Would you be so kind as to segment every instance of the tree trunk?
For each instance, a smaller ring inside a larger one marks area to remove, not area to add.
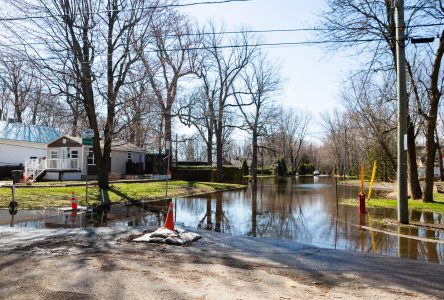
[[[164,137],[165,141],[167,141],[171,142],[172,140],[172,133],[171,114],[171,109],[169,109],[167,108],[164,113],[164,117],[165,127]]]
[[[440,180],[442,181],[444,180],[443,163],[443,153],[440,147],[439,142],[437,145],[437,150],[439,158],[438,159],[438,163],[440,171]]]
[[[256,130],[258,129],[254,128],[253,130],[252,137],[252,148],[253,146],[252,153],[252,162],[251,166],[252,180],[254,184],[257,182],[257,172],[258,150],[257,152],[258,146],[258,139]]]
[[[15,122],[20,123],[22,123],[22,112],[20,108],[20,102],[18,98],[18,96],[16,96],[15,103],[14,102],[15,116]]]
[[[433,193],[434,171],[434,165],[436,152],[435,135],[437,116],[441,94],[439,86],[440,72],[441,63],[444,52],[444,31],[441,33],[439,46],[437,50],[433,64],[429,91],[430,105],[426,126],[426,147],[427,151],[425,177],[425,190],[423,196],[423,202],[433,202]]]
[[[412,199],[421,199],[422,195],[422,190],[419,181],[417,169],[418,169],[417,163],[416,148],[414,130],[414,123],[410,120],[410,116],[408,116],[407,139],[408,146],[407,148],[408,150],[409,168],[410,186]]]
[[[210,167],[212,165],[213,161],[212,155],[213,153],[213,133],[209,130],[208,129],[207,142],[206,141],[207,149],[207,163]]]
[[[82,79],[81,84],[83,96],[83,100],[86,113],[89,121],[90,128],[94,130],[93,147],[93,151],[95,159],[98,176],[98,182],[100,187],[104,188],[108,187],[108,171],[104,168],[106,168],[105,162],[102,158],[102,154],[100,144],[100,135],[97,122],[94,99],[94,95],[91,77],[92,79],[91,70],[88,64],[82,64]]]
[[[289,157],[290,155],[291,169],[292,177],[295,177],[295,172],[296,174],[295,167],[295,160],[294,155],[293,146],[294,145],[290,144],[290,152]]]
[[[440,181],[441,179],[442,181],[444,177],[443,166],[443,156],[440,144],[439,135],[438,137],[438,132],[435,128],[436,147],[437,147],[438,158],[439,174]]]
[[[166,147],[165,152],[167,156],[169,161],[167,164],[170,166],[172,165],[172,131],[171,108],[169,107],[168,106],[164,112],[165,132],[164,134],[165,144]]]
[[[222,130],[222,126],[221,122],[218,121],[219,125],[216,131],[216,157],[217,163],[216,161],[217,169],[217,181],[219,182],[223,182],[223,151]]]
[[[425,187],[423,197],[423,202],[433,202],[433,194],[434,172],[434,167],[436,151],[435,134],[434,135],[436,124],[436,118],[430,117],[427,122],[426,129],[426,146],[427,152],[426,156],[425,177]]]

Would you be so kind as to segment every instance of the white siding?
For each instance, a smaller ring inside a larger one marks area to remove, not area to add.
[[[145,155],[141,152],[129,151],[116,150],[112,150],[111,167],[111,172],[116,173],[123,175],[125,175],[126,171],[126,163],[128,159],[128,152],[132,152],[132,161],[135,162],[139,162],[139,158],[140,158],[142,163],[144,163],[145,159]]]
[[[46,156],[46,144],[28,142],[14,141],[0,140],[0,165],[13,165],[24,164],[26,160],[32,157],[42,157]]]
[[[126,173],[127,152],[127,151],[112,150],[111,167],[111,172],[116,173],[123,175]]]
[[[74,181],[81,180],[81,173],[79,172],[64,172],[62,176],[62,180],[67,181]],[[45,174],[44,179],[53,181],[57,181],[60,180],[60,176],[59,172],[53,172],[49,171]]]

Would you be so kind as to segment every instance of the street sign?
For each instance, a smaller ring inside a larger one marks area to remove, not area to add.
[[[93,139],[91,138],[82,138],[82,145],[86,145],[93,146]]]
[[[94,137],[94,133],[93,129],[88,128],[84,128],[83,130],[82,128],[82,139],[92,139]]]

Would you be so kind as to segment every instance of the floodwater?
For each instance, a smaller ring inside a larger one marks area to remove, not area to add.
[[[277,239],[291,240],[321,247],[429,261],[444,264],[444,215],[427,212],[410,211],[410,221],[423,224],[425,226],[399,226],[396,222],[396,210],[384,208],[368,209],[366,214],[360,214],[357,207],[338,204],[337,200],[346,197],[357,197],[358,188],[337,185],[331,178],[317,177],[305,178],[271,179],[260,180],[256,188],[250,185],[245,189],[210,194],[192,197],[174,199],[175,217],[176,226],[216,231],[235,236],[249,236],[259,238],[267,237]],[[166,200],[141,206],[133,206],[115,205],[94,213],[84,212],[73,214],[53,209],[34,211],[18,211],[17,215],[11,217],[7,210],[0,210],[0,226],[43,228],[100,226],[117,227],[155,227],[162,226],[168,203]]]

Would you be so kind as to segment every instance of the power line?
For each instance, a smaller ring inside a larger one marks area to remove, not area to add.
[[[238,48],[269,47],[285,47],[292,46],[311,45],[324,44],[347,43],[366,43],[380,41],[384,41],[385,39],[382,38],[378,39],[366,39],[344,40],[333,40],[311,41],[289,42],[262,43],[251,44],[229,45],[214,46],[205,47],[175,48],[168,49],[162,50],[154,49],[150,49],[142,51],[144,53],[155,53],[163,51],[171,52],[178,51],[193,51],[211,49],[229,49]],[[73,57],[65,56],[61,57],[33,58],[33,60],[38,61],[45,61],[65,59],[73,59]],[[23,62],[30,61],[27,59],[16,59],[12,60],[3,60],[1,61],[7,63],[16,62]],[[120,52],[116,52],[120,55],[125,54],[125,52]],[[136,52],[126,52],[127,53],[138,53]],[[113,55],[111,54],[106,54],[106,56]]]
[[[169,4],[154,6],[147,6],[143,7],[126,9],[118,10],[107,10],[91,12],[80,13],[68,14],[71,15],[79,15],[86,14],[91,15],[96,14],[100,14],[112,12],[137,11],[135,10],[151,10],[167,8],[187,7],[191,6],[206,5],[222,4],[238,2],[248,2],[253,0],[220,0],[216,1],[207,1],[187,3],[177,4]],[[53,17],[64,17],[66,14],[56,14],[52,15],[28,16],[0,17],[0,21],[21,21],[35,19],[41,19]]]
[[[251,30],[231,31],[207,32],[182,33],[181,36],[187,36],[210,35],[238,34],[253,33],[285,33],[292,32],[329,31],[333,30],[329,28],[308,27],[310,28],[300,28],[278,29]],[[16,43],[0,44],[0,47],[29,46],[34,45],[62,44],[65,42],[59,41],[46,41],[44,42],[28,42]],[[421,24],[406,26],[407,29],[410,28],[442,26],[444,23],[436,23],[434,24]],[[354,28],[345,28],[345,30],[363,30],[370,29],[372,28],[359,27]],[[172,34],[167,34],[166,37],[174,37],[178,35]],[[310,42],[305,42],[314,44],[319,42],[314,41]],[[107,41],[108,39],[104,37],[103,41]],[[90,41],[80,40],[82,42],[88,42]],[[375,39],[375,41],[379,41],[379,39]],[[354,40],[349,41],[354,43]],[[325,43],[322,41],[320,43]]]

